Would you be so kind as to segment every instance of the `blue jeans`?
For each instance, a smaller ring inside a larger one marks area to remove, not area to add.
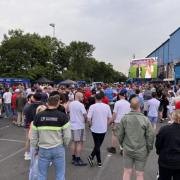
[[[48,168],[51,161],[54,165],[55,166],[56,180],[65,180],[65,150],[63,145],[61,145],[54,148],[47,149],[43,148],[39,148],[39,152],[38,167],[39,172],[38,175],[38,180],[47,180],[48,174]]]
[[[29,180],[38,180],[38,156],[36,155],[36,151],[34,147],[30,147],[31,162],[30,164],[29,175]]]
[[[4,105],[6,117],[10,117],[12,114],[11,103],[5,103]]]

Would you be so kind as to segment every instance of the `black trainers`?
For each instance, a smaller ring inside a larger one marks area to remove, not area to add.
[[[157,173],[156,180],[160,180],[159,173],[158,171]]]
[[[74,159],[72,159],[71,163],[74,164],[76,160]]]
[[[162,118],[161,120],[160,118],[160,123],[163,123],[164,122],[164,118]]]
[[[94,165],[93,162],[93,160],[91,156],[87,156],[89,157],[87,159],[91,167]]]
[[[72,155],[72,160],[71,162],[73,165],[76,160],[76,156],[74,155]]]
[[[98,167],[102,167],[102,163],[100,162],[98,162],[97,165]]]
[[[108,147],[107,150],[109,152],[113,154],[116,154],[116,148],[112,147]]]
[[[123,149],[120,149],[120,155],[123,155]]]
[[[84,160],[79,159],[79,160],[74,161],[74,165],[77,166],[86,166],[88,164],[82,161]]]

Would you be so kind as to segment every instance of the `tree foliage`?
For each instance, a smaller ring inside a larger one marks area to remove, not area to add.
[[[21,30],[10,30],[6,36],[5,34],[0,46],[0,77],[19,77],[28,78],[32,80],[36,80],[38,78],[43,76],[53,80],[69,79],[78,80],[82,79],[88,81],[101,81],[108,82],[121,81],[126,79],[125,75],[113,69],[113,66],[102,61],[97,61],[93,56],[93,52],[95,49],[95,47],[87,42],[80,42],[72,41],[69,45],[65,45],[63,42],[59,41],[55,38],[47,36],[42,37],[34,32],[33,34],[27,33],[26,34]]]

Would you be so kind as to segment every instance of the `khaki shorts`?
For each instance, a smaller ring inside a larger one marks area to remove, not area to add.
[[[123,154],[123,160],[124,168],[131,169],[133,169],[133,166],[135,166],[135,170],[138,171],[144,171],[144,168],[146,164],[147,159],[143,161],[144,160],[138,160],[134,158],[129,157],[129,156],[124,153]]]
[[[81,142],[86,140],[85,131],[85,129],[79,129],[77,130],[71,130],[71,140],[76,142],[80,141]]]

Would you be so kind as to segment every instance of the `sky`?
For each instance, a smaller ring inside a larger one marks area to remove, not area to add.
[[[48,35],[52,36],[54,30],[48,25],[51,23],[55,23],[55,36],[60,40],[68,45],[72,41],[86,41],[95,46],[94,56],[97,60],[112,64],[115,69],[126,74],[127,76],[130,61],[135,53],[135,58],[142,58],[147,56],[152,51],[168,39],[169,35],[180,26],[180,0],[0,0],[0,41],[2,41],[4,35],[11,29],[21,29],[25,32],[35,32],[41,35]]]

